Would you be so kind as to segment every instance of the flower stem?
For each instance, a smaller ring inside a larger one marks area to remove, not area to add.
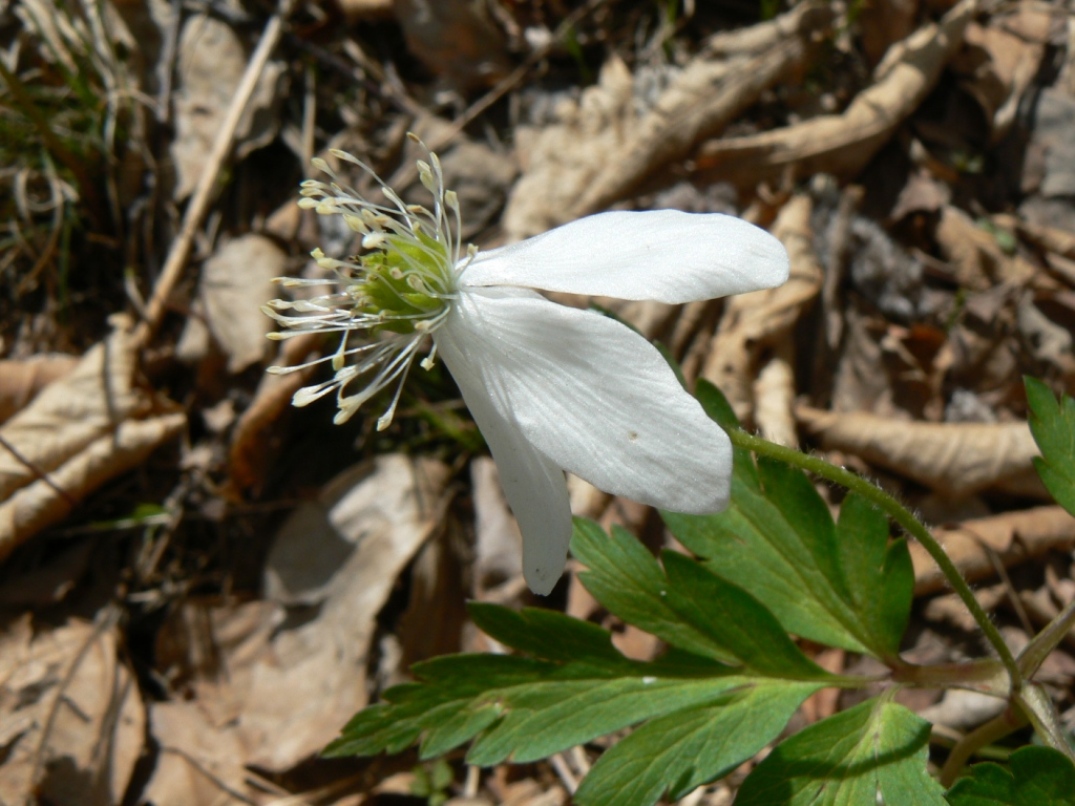
[[[1017,709],[1009,707],[998,716],[990,720],[962,738],[953,748],[939,775],[940,783],[946,788],[952,787],[960,771],[971,757],[982,748],[1003,738],[1027,724],[1027,717]]]
[[[1017,691],[1023,686],[1023,676],[1013,655],[1004,642],[999,632],[974,596],[972,591],[940,544],[922,523],[894,497],[866,480],[842,468],[837,467],[817,457],[808,455],[794,449],[775,444],[736,428],[730,428],[728,433],[734,445],[762,456],[766,456],[807,471],[854,492],[876,505],[901,526],[904,531],[915,538],[931,556],[955,592],[964,603],[994,649],[1009,675],[1012,690]]]

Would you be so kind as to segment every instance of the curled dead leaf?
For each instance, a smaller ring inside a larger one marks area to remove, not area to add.
[[[79,361],[77,357],[59,354],[49,354],[31,357],[25,360],[0,360],[0,423],[4,422],[27,405],[40,391],[56,380],[70,373]]]
[[[711,142],[702,148],[696,160],[697,168],[705,178],[756,182],[761,177],[778,175],[789,166],[795,165],[800,177],[823,172],[845,177],[857,174],[889,140],[899,124],[921,104],[962,42],[964,31],[977,9],[977,0],[962,0],[937,24],[927,24],[902,41],[892,46],[874,72],[874,83],[858,95],[842,114],[820,116],[785,128],[753,135]]]
[[[572,218],[593,213],[628,195],[648,176],[665,165],[685,157],[703,139],[716,135],[731,121],[760,97],[761,93],[808,61],[812,36],[829,28],[835,14],[829,4],[811,1],[799,4],[775,21],[761,23],[753,34],[751,29],[740,32],[747,42],[754,42],[759,50],[743,52],[732,59],[715,60],[706,52],[690,61],[662,93],[652,109],[634,125],[629,126],[626,138],[616,153],[598,162],[601,169],[573,209]]]
[[[265,588],[269,601],[251,602],[241,608],[191,602],[170,629],[169,655],[186,668],[196,703],[172,703],[169,715],[217,734],[207,739],[194,730],[163,737],[175,753],[201,759],[214,747],[240,747],[233,757],[265,770],[284,773],[315,754],[334,738],[345,721],[368,702],[367,666],[380,612],[404,569],[441,524],[446,503],[447,467],[435,461],[389,454],[345,472],[327,486],[321,498],[298,508],[278,532],[266,567]],[[177,713],[187,706],[209,716],[209,724]],[[191,771],[172,770],[191,785],[203,786]],[[183,803],[205,803],[192,788]],[[159,715],[154,711],[154,732]]]
[[[796,196],[784,206],[772,230],[789,252],[790,276],[786,283],[776,288],[739,295],[729,298],[701,374],[722,390],[741,420],[750,420],[753,412],[753,384],[763,354],[785,339],[805,309],[821,290],[823,272],[812,247],[813,234],[810,224],[811,202],[808,196]]]
[[[11,804],[35,802],[72,803],[103,806],[122,802],[144,744],[145,712],[136,679],[119,659],[116,628],[105,619],[96,624],[74,618],[56,629],[33,629],[28,616],[11,623],[0,639],[0,744],[4,749],[4,764],[0,766],[0,802]]]
[[[1017,488],[1027,495],[1038,489],[1040,495],[1046,495],[1033,469],[1032,459],[1040,454],[1026,422],[996,423],[948,423],[910,422],[881,417],[863,412],[828,412],[801,405],[796,407],[796,415],[800,423],[819,440],[823,449],[840,451],[858,456],[868,462],[895,472],[940,492],[959,497],[992,487]]]
[[[1043,555],[1049,550],[1070,551],[1075,545],[1075,518],[1060,506],[1043,506],[1035,508],[966,521],[953,528],[934,529],[933,533],[964,577],[972,583],[997,575],[997,562],[1006,567]],[[921,544],[912,544],[910,548],[915,572],[915,590],[918,595],[936,592],[946,587],[945,579]]]
[[[133,420],[120,424],[113,433],[102,436],[82,447],[62,465],[51,470],[47,477],[19,489],[0,505],[0,560],[4,559],[12,550],[42,530],[62,520],[82,501],[107,481],[142,464],[157,447],[174,439],[186,426],[186,416],[182,413],[172,413],[140,420]]]
[[[0,435],[8,447],[0,450],[0,500],[7,498],[16,490],[36,479],[40,473],[50,473],[91,443],[146,405],[146,399],[133,387],[136,353],[128,321],[118,320],[110,337],[89,350],[70,374],[48,387],[27,406],[0,428]]]

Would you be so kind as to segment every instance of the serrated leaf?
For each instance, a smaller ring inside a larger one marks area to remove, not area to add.
[[[653,803],[667,791],[669,800],[677,800],[697,787],[721,776],[753,756],[776,737],[805,698],[820,687],[813,684],[782,684],[758,683],[752,687],[736,692],[730,700],[678,712],[648,722],[603,754],[575,794],[575,802],[583,806],[642,806]]]
[[[895,655],[910,608],[913,582],[906,546],[900,541],[889,542],[887,520],[869,505],[849,495],[852,518],[837,528],[826,506],[803,472],[765,457],[755,463],[749,454],[737,453],[733,473],[731,502],[725,513],[703,516],[663,513],[666,524],[679,541],[702,558],[714,573],[743,587],[770,609],[787,631],[815,641],[885,658]],[[710,385],[699,382],[699,398],[708,411],[720,412],[721,406],[713,401],[720,394]],[[862,545],[844,546],[850,539]]]
[[[819,679],[828,675],[804,656],[771,613],[749,593],[710,572],[696,561],[672,551],[662,554],[663,570],[654,557],[634,538],[623,530],[614,529],[611,538],[595,525],[577,519],[571,547],[573,555],[588,567],[579,578],[602,605],[625,621],[657,635],[675,647],[724,662],[734,662],[755,673],[791,679]]]
[[[873,647],[881,657],[893,658],[898,655],[900,643],[907,626],[913,599],[914,571],[906,539],[888,540],[889,526],[886,518],[880,510],[856,494],[850,492],[843,501],[836,527],[836,536],[840,564],[849,589],[850,603],[860,615],[863,627],[871,631],[869,637]]]
[[[781,743],[746,779],[736,798],[736,806],[823,806],[827,804],[851,805],[884,803],[888,806],[944,806],[943,789],[926,771],[930,724],[902,706],[880,698],[868,701],[813,725]]]
[[[1044,484],[1054,499],[1070,513],[1075,514],[1075,400],[1064,394],[1059,402],[1047,385],[1036,379],[1028,377],[1024,378],[1030,411],[1029,423],[1032,434],[1043,456],[1034,459],[1035,467]]]
[[[675,552],[667,551],[662,554],[662,562],[669,580],[670,604],[684,620],[707,634],[714,643],[727,649],[750,671],[779,678],[814,680],[827,678],[829,674],[805,657],[770,612],[747,592],[710,572],[695,560]]]
[[[1024,747],[1014,752],[1009,759],[1009,769],[993,762],[973,765],[968,776],[958,781],[947,793],[947,801],[954,806],[1075,806],[1075,767],[1069,759],[1055,749],[1042,747]]]
[[[672,715],[682,718],[696,709],[737,701],[763,683],[772,692],[787,686],[799,699],[824,684],[761,678],[745,674],[705,657],[675,651],[650,664],[629,660],[613,649],[608,631],[557,612],[531,609],[519,613],[488,604],[473,606],[475,620],[495,633],[498,639],[538,654],[551,653],[557,660],[497,655],[457,655],[438,658],[412,667],[419,681],[386,691],[385,702],[365,709],[345,727],[340,738],[325,751],[328,756],[371,755],[384,751],[395,752],[420,741],[422,758],[432,758],[472,741],[467,762],[488,767],[509,759],[519,763],[532,761],[635,724]],[[749,743],[751,733],[748,729],[740,740]],[[764,745],[769,737],[755,739]]]
[[[705,633],[682,619],[668,601],[668,580],[655,558],[640,542],[620,527],[613,527],[611,538],[597,523],[575,518],[571,548],[572,554],[590,569],[580,575],[585,586],[604,607],[624,621],[656,636],[673,646],[724,662],[734,661],[734,655],[712,641]]]

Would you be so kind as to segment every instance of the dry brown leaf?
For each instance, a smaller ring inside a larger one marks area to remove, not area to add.
[[[490,589],[521,576],[522,562],[522,538],[517,524],[509,509],[499,482],[499,475],[495,464],[490,457],[479,457],[471,462],[471,474],[475,515],[475,529],[474,588],[473,595],[479,599]]]
[[[287,256],[273,240],[258,234],[248,234],[224,243],[204,264],[200,278],[198,300],[205,316],[205,325],[197,318],[188,319],[187,329],[208,327],[213,339],[227,357],[227,370],[232,373],[239,373],[251,365],[269,359],[273,343],[265,335],[272,323],[261,311],[262,304],[279,293],[271,279],[285,274]],[[182,346],[185,341],[197,341],[185,332],[177,350],[181,355],[188,351]],[[200,361],[202,356],[189,356]]]
[[[145,399],[132,385],[136,356],[128,321],[117,319],[112,334],[103,342],[90,349],[72,372],[62,380],[47,387],[32,403],[0,428],[0,436],[22,459],[18,458],[11,450],[0,449],[0,500],[7,498],[14,491],[38,478],[38,473],[50,473],[90,444],[146,405]]]
[[[265,476],[271,464],[270,459],[279,448],[282,416],[290,407],[294,393],[307,384],[318,367],[312,367],[283,375],[263,375],[251,405],[241,415],[233,433],[229,454],[229,478],[226,492],[239,498],[248,493],[257,494],[263,485]],[[302,363],[316,351],[323,342],[322,333],[310,333],[283,341],[276,363],[282,366],[295,366]]]
[[[1060,506],[1044,506],[966,521],[954,528],[933,529],[933,533],[962,574],[970,583],[996,576],[996,561],[1007,567],[1040,556],[1051,550],[1070,551],[1075,545],[1075,518]],[[910,548],[915,572],[915,592],[920,595],[945,589],[947,582],[921,544],[912,544]]]
[[[868,462],[895,472],[940,492],[959,497],[992,487],[1017,488],[1028,495],[1036,488],[1042,496],[1046,495],[1033,469],[1032,459],[1040,454],[1026,423],[950,423],[910,422],[881,417],[863,412],[831,412],[800,405],[795,410],[798,420],[810,433],[819,438],[822,448],[856,455]]]
[[[43,529],[62,520],[82,501],[107,481],[142,464],[156,448],[178,436],[187,424],[184,413],[172,413],[141,420],[133,420],[120,424],[113,433],[97,438],[62,465],[49,473],[47,481],[43,479],[21,488],[0,505],[0,560],[4,559],[12,550]]]
[[[0,423],[4,422],[27,405],[40,391],[54,381],[70,373],[78,363],[78,357],[60,354],[37,355],[24,360],[0,360]]]
[[[1040,272],[1021,255],[1008,255],[998,245],[996,236],[980,227],[966,213],[952,206],[944,206],[934,234],[942,253],[955,269],[955,278],[960,285],[971,290],[983,290],[1000,283],[1023,286],[1034,280]]]
[[[556,111],[557,122],[541,129],[518,127],[516,133],[524,174],[512,192],[503,221],[509,240],[525,238],[591,212],[595,212],[630,194],[645,178],[668,163],[686,156],[701,139],[716,134],[741,111],[756,101],[762,91],[805,62],[810,35],[829,26],[833,13],[827,4],[808,1],[776,20],[735,32],[736,45],[726,36],[715,37],[710,47],[693,59],[670,83],[647,113],[636,118],[634,79],[624,62],[614,57],[603,67],[598,85],[584,91],[579,102],[563,101]]]
[[[742,111],[757,101],[762,92],[804,65],[809,54],[811,37],[828,29],[835,15],[830,4],[812,0],[798,5],[774,21],[761,23],[753,36],[751,29],[735,32],[761,48],[729,60],[714,61],[707,52],[692,60],[671,82],[654,105],[637,124],[629,126],[626,138],[616,151],[603,157],[597,164],[601,169],[569,213],[572,218],[596,212],[629,195],[649,175],[670,163],[683,158],[702,140],[717,134]]]
[[[1018,3],[1010,14],[992,16],[987,27],[972,23],[965,32],[966,47],[953,61],[951,68],[955,74],[963,77],[962,87],[974,97],[991,123],[990,140],[995,143],[1005,135],[1014,121],[1021,99],[1037,74],[1048,43],[1055,10],[1032,3]]]
[[[442,522],[447,467],[432,460],[415,460],[399,455],[388,455],[344,473],[327,487],[320,500],[300,507],[280,530],[267,562],[265,588],[270,601],[247,604],[242,610],[232,607],[197,607],[170,630],[172,657],[183,654],[197,704],[222,734],[234,731],[240,762],[273,772],[284,772],[315,754],[337,735],[344,722],[367,703],[367,659],[378,615],[403,569]],[[308,605],[318,605],[316,618],[285,621],[290,604],[300,605],[299,613],[309,613]],[[196,754],[199,747],[174,746]]]
[[[722,390],[741,420],[751,421],[753,412],[753,385],[761,356],[786,338],[806,307],[820,292],[822,281],[822,270],[812,247],[813,235],[810,225],[811,203],[807,196],[797,196],[787,203],[774,223],[773,232],[783,242],[789,253],[790,277],[786,283],[776,288],[739,295],[729,298],[701,374]]]
[[[215,729],[195,702],[161,702],[152,704],[150,711],[151,732],[159,748],[152,776],[143,791],[141,801],[159,806],[190,806],[194,804],[212,804],[216,806],[235,806],[266,801],[263,792],[261,797],[247,785],[241,744],[233,729]]]
[[[206,14],[199,14],[189,18],[184,24],[179,40],[174,101],[175,138],[171,150],[176,172],[175,200],[181,201],[192,193],[212,149],[214,141],[233,101],[233,97],[247,66],[247,56],[233,25]],[[286,78],[283,62],[270,62],[258,78],[257,87],[240,121],[236,137],[236,156],[241,157],[266,144],[274,137],[279,117],[270,111],[283,97],[282,83]]]
[[[336,0],[340,10],[351,22],[373,18],[383,18],[391,15],[393,6],[393,0]]]
[[[115,627],[75,619],[56,629],[33,630],[28,616],[18,619],[0,637],[0,741],[6,757],[0,768],[0,802],[11,804],[37,802],[36,797],[47,803],[109,806],[123,801],[136,762],[144,749],[145,712],[136,679],[118,659]]]
[[[510,67],[501,31],[490,20],[484,3],[473,0],[394,0],[393,4],[396,17],[403,31],[409,50],[433,72],[448,81],[453,88],[463,91],[495,83],[506,75]]]
[[[752,390],[754,405],[754,420],[762,436],[772,442],[791,447],[798,447],[797,429],[793,409],[796,394],[793,364],[794,351],[789,340],[785,340],[777,346],[775,353],[760,369]]]
[[[518,125],[514,131],[523,174],[512,190],[502,222],[509,240],[517,240],[546,231],[568,220],[578,200],[593,181],[607,155],[616,152],[626,137],[626,128],[632,116],[633,81],[630,71],[621,59],[613,56],[601,69],[597,84],[583,91],[578,102],[564,99],[555,110],[556,122],[539,129]]]
[[[963,34],[977,8],[977,0],[962,0],[937,24],[928,24],[890,48],[874,73],[874,84],[856,96],[844,113],[817,117],[785,128],[754,135],[716,141],[703,146],[696,160],[697,168],[707,177],[755,182],[762,177],[778,175],[789,166],[795,165],[800,177],[823,172],[845,177],[856,175],[890,139],[897,126],[921,104],[962,42]]]

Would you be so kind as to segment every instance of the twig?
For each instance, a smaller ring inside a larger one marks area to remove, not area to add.
[[[189,256],[194,237],[208,210],[219,174],[231,151],[237,127],[267,62],[280,39],[285,21],[290,12],[293,0],[279,0],[277,11],[270,19],[240,81],[186,210],[179,233],[173,243],[146,307],[145,317],[134,333],[134,343],[139,347],[144,347],[160,324],[166,309],[167,299],[180,278]]]

